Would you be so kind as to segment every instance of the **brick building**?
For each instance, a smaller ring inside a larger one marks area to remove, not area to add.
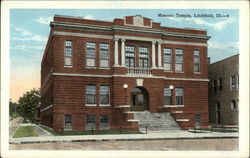
[[[134,114],[142,111],[146,111],[152,114],[170,114],[171,118],[163,121],[166,122],[173,120],[183,129],[193,127],[195,123],[205,126],[208,124],[208,74],[207,51],[207,41],[209,38],[206,30],[187,29],[164,27],[150,19],[140,16],[127,16],[122,19],[115,19],[111,22],[106,21],[90,20],[74,17],[60,16],[56,15],[50,25],[51,30],[42,61],[41,66],[41,93],[42,97],[40,111],[40,120],[42,124],[51,128],[56,131],[65,130],[116,129],[138,130],[141,120],[135,119]]]
[[[238,89],[239,91],[239,55],[235,55],[220,61],[214,63],[209,65],[208,67],[209,81],[210,79],[209,86],[209,117],[210,123],[216,124],[231,125],[238,125],[238,112],[239,94]]]

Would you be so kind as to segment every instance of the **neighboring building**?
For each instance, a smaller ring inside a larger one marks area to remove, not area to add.
[[[163,27],[158,23],[150,19],[139,16],[127,16],[123,19],[114,19],[113,22],[93,20],[89,20],[75,17],[60,16],[56,15],[50,25],[51,30],[41,65],[41,95],[42,97],[40,114],[41,124],[50,127],[55,131],[66,130],[117,129],[138,130],[140,120],[135,119],[134,113],[140,111],[148,111],[151,113],[169,113],[182,129],[193,128],[195,123],[204,126],[208,125],[208,74],[207,51],[207,41],[209,38],[206,30],[187,29]],[[163,122],[171,121],[170,119]]]
[[[216,124],[231,125],[238,125],[238,121],[239,89],[239,55],[235,55],[220,61],[210,64],[208,69],[210,82],[209,83],[209,107],[210,123]]]

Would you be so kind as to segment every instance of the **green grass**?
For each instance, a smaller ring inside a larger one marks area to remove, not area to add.
[[[47,128],[45,128],[41,126],[40,127],[46,130],[52,134],[56,136],[60,136],[75,135],[92,135],[92,131],[91,130],[79,131],[67,131],[59,132],[53,131]],[[141,132],[134,131],[120,130],[122,131],[118,130],[93,130],[93,134],[95,135],[99,135],[114,134],[141,134]]]
[[[38,136],[39,135],[32,126],[20,126],[16,132],[13,137],[15,138],[26,137]]]

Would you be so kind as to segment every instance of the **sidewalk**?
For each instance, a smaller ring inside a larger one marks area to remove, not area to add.
[[[211,132],[201,133],[194,133],[186,131],[170,131],[166,132],[152,132],[145,134],[123,134],[103,135],[89,135],[59,136],[51,136],[35,137],[15,138],[11,138],[10,140],[10,144],[32,143],[36,143],[57,142],[74,142],[93,141],[115,141],[146,140],[159,140],[180,139],[204,139],[225,138],[238,138],[238,133],[234,132],[227,132],[223,133],[221,132],[217,132],[209,133]]]

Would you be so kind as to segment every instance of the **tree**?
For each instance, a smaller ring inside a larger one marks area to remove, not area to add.
[[[15,102],[13,102],[10,98],[9,103],[9,114],[11,117],[15,117],[19,114],[17,112],[17,108],[18,104]]]
[[[24,94],[23,96],[19,98],[18,102],[19,104],[18,108],[18,112],[24,119],[29,120],[32,122],[34,122],[35,121],[37,116],[36,117],[37,108],[40,103],[40,98],[41,98],[40,94],[40,90],[38,89],[32,89]]]

